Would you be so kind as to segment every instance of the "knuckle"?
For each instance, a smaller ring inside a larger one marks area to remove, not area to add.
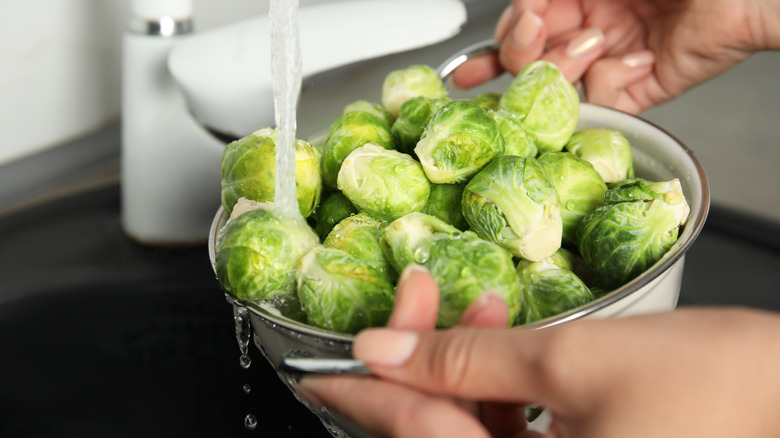
[[[573,390],[577,382],[578,360],[583,343],[580,331],[571,329],[567,327],[562,327],[551,330],[545,334],[546,338],[540,347],[531,366],[541,385],[549,391],[556,393],[569,392]]]
[[[441,341],[436,343],[432,352],[434,360],[429,361],[430,367],[428,373],[432,378],[433,383],[439,388],[443,388],[452,393],[458,393],[466,386],[470,373],[473,357],[472,353],[476,341],[475,332],[461,332],[454,336],[455,332],[451,331]]]

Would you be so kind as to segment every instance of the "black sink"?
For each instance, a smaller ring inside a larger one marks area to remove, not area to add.
[[[125,237],[119,227],[119,189],[114,186],[63,199],[0,219],[0,260],[3,274],[0,298],[0,437],[100,437],[243,436],[308,437],[329,436],[317,418],[296,401],[255,347],[251,349],[252,366],[245,370],[239,364],[240,354],[231,310],[210,269],[205,245],[187,248],[166,249],[141,247]],[[255,415],[258,424],[252,432],[243,425],[246,415]]]
[[[46,203],[0,218],[0,261],[3,273],[0,282],[0,437],[126,437],[214,436],[329,437],[317,418],[296,401],[256,349],[251,349],[252,367],[241,369],[232,312],[210,269],[205,245],[185,248],[151,248],[134,243],[122,233],[119,223],[119,188],[114,184]],[[780,311],[780,272],[780,234],[776,225],[714,207],[704,230],[687,256],[680,305],[742,305]],[[250,413],[258,419],[253,432],[244,427],[244,418]],[[243,388],[246,383],[252,388],[248,395]]]

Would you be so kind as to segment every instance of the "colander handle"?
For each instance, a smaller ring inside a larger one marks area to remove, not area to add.
[[[462,65],[467,61],[476,57],[498,52],[500,47],[499,43],[491,38],[471,45],[466,47],[454,54],[440,65],[437,69],[437,72],[442,79],[442,80],[446,81],[458,67]]]

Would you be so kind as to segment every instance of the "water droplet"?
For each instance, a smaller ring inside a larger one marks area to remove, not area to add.
[[[245,384],[244,384],[242,388],[245,394],[250,394],[251,390],[251,385],[247,383]]]
[[[251,322],[248,316],[248,310],[244,307],[235,306],[234,309],[234,317],[236,332],[236,337],[240,351],[240,364],[242,368],[247,369],[251,364],[251,360],[249,356],[249,344],[251,340],[252,331]]]
[[[244,420],[244,427],[248,430],[252,431],[253,429],[254,431],[257,426],[257,420],[254,414],[247,414]]]
[[[575,202],[570,200],[566,204],[566,208],[569,210],[575,210],[576,208],[576,204]]]
[[[563,175],[559,175],[561,176],[559,177],[561,181],[563,181],[567,178]]]

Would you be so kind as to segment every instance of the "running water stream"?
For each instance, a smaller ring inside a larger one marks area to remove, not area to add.
[[[298,20],[298,0],[271,0],[269,13],[271,28],[271,67],[274,96],[275,120],[277,127],[275,193],[274,202],[276,211],[287,217],[301,219],[295,189],[295,155],[294,148],[297,128],[296,111],[302,80],[302,66]]]
[[[298,16],[299,0],[271,0],[269,14],[271,29],[271,69],[273,85],[275,120],[277,131],[276,152],[274,210],[283,216],[296,220],[303,221],[299,208],[295,190],[295,149],[297,125],[297,106],[302,80],[302,65],[299,38]],[[234,310],[237,339],[241,353],[240,362],[242,368],[249,368],[251,361],[248,353],[252,330],[247,308],[239,307]],[[258,424],[256,416],[250,413],[244,418],[244,426],[247,430],[254,431]],[[247,383],[243,389],[247,394],[251,389]]]

